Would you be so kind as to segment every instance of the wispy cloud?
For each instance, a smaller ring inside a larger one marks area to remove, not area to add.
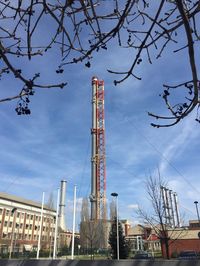
[[[188,117],[188,119],[182,125],[177,128],[176,132],[174,132],[174,138],[170,141],[168,146],[162,151],[163,157],[160,163],[159,168],[162,174],[163,173],[164,173],[167,167],[168,169],[169,165],[169,162],[172,162],[174,158],[175,159],[181,156],[186,148],[191,145],[195,138],[198,138],[197,125],[198,124],[194,122],[195,119],[193,114],[192,116]]]
[[[138,209],[138,205],[136,204],[129,204],[127,207],[130,209]]]

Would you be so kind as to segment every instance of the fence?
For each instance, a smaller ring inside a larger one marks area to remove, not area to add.
[[[0,266],[192,266],[200,266],[200,260],[147,260],[121,260],[119,261],[113,260],[63,260],[15,260],[2,259],[1,261],[0,259]]]

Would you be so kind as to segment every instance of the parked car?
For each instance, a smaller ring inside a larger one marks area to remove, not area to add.
[[[178,258],[181,260],[187,260],[198,259],[197,253],[195,251],[191,250],[187,250],[185,251],[181,251]]]
[[[139,253],[135,254],[136,255],[132,258],[135,259],[153,259],[152,255],[150,253],[144,252]]]

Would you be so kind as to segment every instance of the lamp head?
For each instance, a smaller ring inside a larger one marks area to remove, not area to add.
[[[118,193],[114,193],[116,192],[112,193],[111,192],[111,196],[116,197],[118,196]]]

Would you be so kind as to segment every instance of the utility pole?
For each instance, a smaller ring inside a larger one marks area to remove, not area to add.
[[[55,228],[54,243],[53,255],[53,259],[57,258],[56,257],[57,244],[58,230],[58,224],[59,208],[59,200],[60,194],[60,190],[58,187],[57,194],[57,202],[56,215]]]
[[[41,213],[40,218],[40,227],[38,240],[37,253],[37,257],[35,258],[39,259],[39,255],[41,243],[41,238],[43,223],[43,212],[44,202],[45,192],[43,192],[42,199]]]
[[[13,250],[13,245],[15,230],[16,216],[16,212],[17,208],[16,207],[12,209],[11,212],[12,213],[14,217],[13,218],[12,230],[11,237],[11,242],[10,246],[9,259],[11,259]]]
[[[196,207],[196,211],[199,225],[200,227],[200,219],[198,207],[198,201],[194,201],[194,203]]]
[[[71,257],[72,261],[74,258],[74,244],[75,232],[75,228],[76,218],[75,220],[76,216],[76,184],[74,187],[74,199],[73,214],[73,223],[72,238],[72,244]]]
[[[116,192],[112,193],[111,192],[111,196],[115,197],[116,201],[116,222],[117,224],[116,223],[117,238],[116,236],[117,240],[117,260],[119,260],[119,219],[118,215],[119,217],[118,210],[118,193],[114,193]]]

